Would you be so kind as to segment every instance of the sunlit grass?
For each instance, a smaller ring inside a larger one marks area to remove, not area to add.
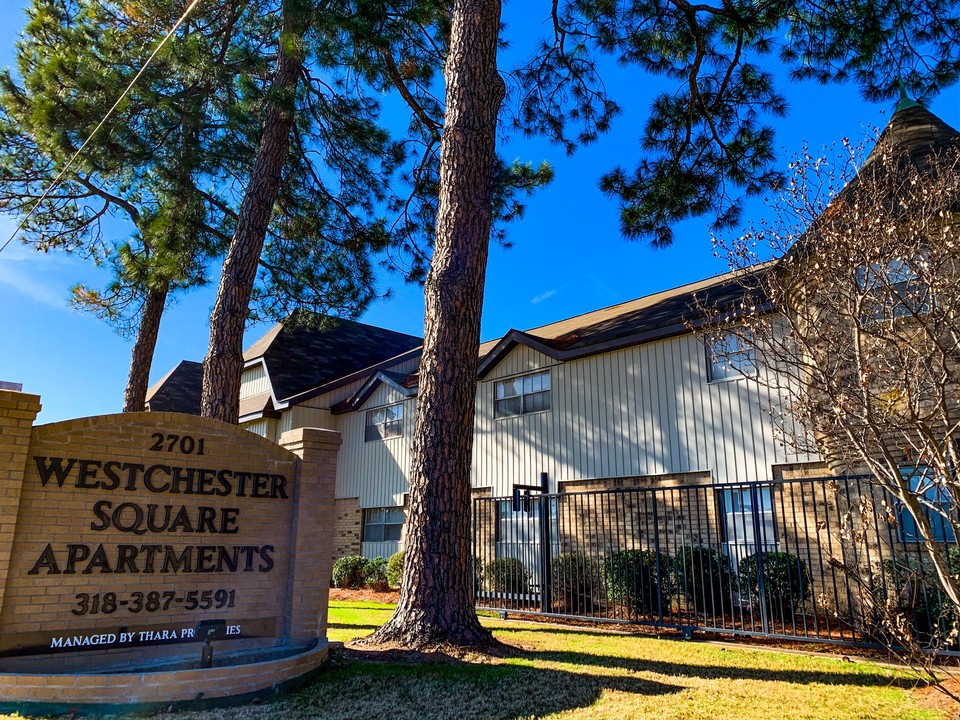
[[[622,720],[626,718],[736,720],[812,719],[933,720],[944,717],[935,711],[921,708],[911,691],[912,684],[904,674],[871,663],[847,663],[837,659],[651,638],[590,628],[566,627],[483,618],[499,640],[520,650],[514,655],[481,663],[456,661],[422,664],[387,659],[367,660],[358,653],[335,653],[328,667],[304,689],[267,702],[228,709],[176,714],[183,720],[218,720],[225,718],[260,720],[480,720],[534,718]],[[342,642],[369,634],[393,613],[390,605],[336,601],[330,605],[329,639]]]

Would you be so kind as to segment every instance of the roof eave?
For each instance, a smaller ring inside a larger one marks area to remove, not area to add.
[[[412,359],[422,354],[422,346],[412,349],[374,365],[359,370],[337,379],[279,401],[275,401],[275,408],[280,409],[286,409],[318,396],[332,391],[368,376],[392,365]]]
[[[337,415],[359,410],[381,384],[386,384],[407,398],[417,395],[418,387],[406,387],[398,383],[391,378],[385,375],[380,370],[373,374],[354,395],[330,409],[333,414]]]

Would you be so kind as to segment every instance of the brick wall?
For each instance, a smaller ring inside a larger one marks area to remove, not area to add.
[[[40,398],[0,389],[0,613],[0,672],[0,697],[29,700],[31,691],[6,691],[6,685],[32,685],[23,673],[43,673],[37,684],[57,689],[73,682],[56,673],[139,670],[142,683],[151,684],[169,664],[188,667],[199,658],[201,644],[194,634],[199,620],[223,621],[228,635],[214,643],[221,661],[253,652],[292,655],[314,646],[313,659],[325,657],[326,610],[334,509],[332,501],[339,433],[306,428],[285,434],[286,449],[230,424],[170,413],[135,413],[79,419],[32,428]],[[212,692],[247,692],[262,679],[235,668],[228,682],[216,674]],[[309,665],[290,657],[264,676],[267,686],[288,680]],[[123,686],[121,674],[84,683],[84,688]],[[105,692],[103,702],[124,702],[125,694]],[[61,694],[81,701],[96,691]],[[57,693],[48,693],[36,702],[56,701]],[[180,688],[170,687],[169,697],[181,697]]]
[[[561,484],[561,493],[592,492],[610,490],[625,491],[613,497],[601,495],[572,496],[567,500],[561,498],[558,522],[561,552],[584,552],[596,556],[602,556],[614,551],[632,548],[648,550],[658,546],[664,552],[671,554],[684,545],[716,545],[720,539],[715,494],[710,488],[711,476],[709,471],[651,476],[595,479],[565,482]],[[629,489],[666,488],[670,492],[658,493],[630,493]],[[686,486],[703,486],[695,489],[677,489]]]
[[[38,674],[0,674],[0,710],[36,714],[38,706],[43,713],[105,712],[119,705],[125,713],[132,706],[144,711],[165,710],[172,704],[188,706],[207,701],[251,695],[267,691],[272,695],[274,691],[292,684],[316,671],[328,658],[329,650],[325,644],[310,651],[283,658],[237,666],[127,674],[123,673],[74,675]]]
[[[334,431],[311,428],[301,428],[283,433],[280,443],[301,458],[292,530],[291,564],[288,581],[287,640],[295,644],[325,635],[325,619],[333,561],[329,549],[333,544],[334,510],[330,500],[334,494],[336,478],[336,460],[341,441],[340,433]]]
[[[19,508],[23,473],[28,454],[33,422],[41,408],[38,396],[0,389],[0,579],[6,578],[9,571]],[[0,581],[0,613],[3,608],[5,596],[5,584]]]
[[[361,554],[362,516],[358,498],[336,498],[334,505],[334,533],[332,558],[335,560],[341,557]]]

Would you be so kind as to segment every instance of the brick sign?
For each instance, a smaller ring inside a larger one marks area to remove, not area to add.
[[[25,464],[0,621],[0,656],[56,654],[181,645],[198,642],[197,627],[214,627],[219,639],[252,646],[276,643],[284,630],[298,477],[297,456],[253,434],[225,424],[181,416],[139,413],[70,421],[34,428]]]

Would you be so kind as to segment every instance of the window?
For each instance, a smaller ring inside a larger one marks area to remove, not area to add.
[[[550,375],[549,371],[545,371],[496,382],[495,387],[494,416],[498,418],[550,410]]]
[[[742,378],[756,373],[755,353],[750,331],[742,328],[735,331],[725,331],[708,338],[707,346],[708,382]]]
[[[368,411],[366,414],[365,441],[369,442],[384,439],[399,437],[403,435],[403,404],[397,404]]]
[[[720,498],[723,517],[722,537],[726,545],[728,555],[736,569],[741,560],[757,552],[758,535],[762,551],[774,551],[778,548],[773,507],[772,488],[767,486],[725,489],[720,491]]]
[[[389,507],[385,508],[364,509],[363,542],[400,542],[404,520],[404,512],[402,507]]]
[[[919,495],[933,534],[933,540],[937,542],[955,542],[955,534],[953,526],[941,511],[955,521],[954,503],[949,492],[942,484],[937,482],[932,470],[927,465],[900,467],[901,477],[909,481],[910,490]],[[904,542],[920,542],[924,539],[911,513],[901,505],[898,512],[899,522],[900,540]]]
[[[930,310],[929,288],[921,280],[909,261],[896,258],[884,263],[874,263],[857,269],[856,280],[859,289],[865,293],[864,308],[866,317],[878,320],[907,317],[915,313],[924,313]]]

